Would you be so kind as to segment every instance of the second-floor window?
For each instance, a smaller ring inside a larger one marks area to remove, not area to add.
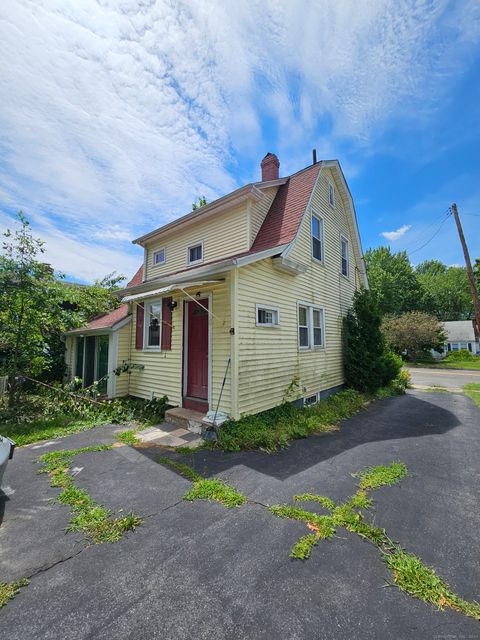
[[[329,202],[330,206],[335,207],[335,188],[333,184],[329,182],[328,185],[328,192]]]
[[[145,303],[144,330],[144,348],[149,349],[160,349],[161,327],[161,320],[162,304],[160,300],[152,302]]]
[[[188,264],[202,263],[203,259],[203,243],[199,243],[188,247],[187,252],[187,260]]]
[[[342,236],[341,239],[341,271],[342,275],[348,278],[349,276],[349,249],[348,240]]]
[[[166,259],[166,255],[165,250],[164,248],[158,250],[153,253],[153,264],[154,266],[163,264],[164,263]]]
[[[317,214],[313,212],[311,223],[312,249],[312,255],[315,259],[323,262],[324,258],[324,226],[323,219]]]

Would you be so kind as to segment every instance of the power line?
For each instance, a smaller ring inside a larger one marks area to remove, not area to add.
[[[432,236],[423,244],[407,254],[408,256],[409,257],[415,253],[419,251],[429,244],[438,234],[446,221],[452,214],[451,209],[448,209],[446,215]]]

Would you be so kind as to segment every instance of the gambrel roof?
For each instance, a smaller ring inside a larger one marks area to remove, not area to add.
[[[229,265],[238,265],[267,257],[278,255],[287,255],[292,247],[306,213],[314,189],[322,169],[326,168],[333,171],[340,187],[340,192],[347,202],[347,213],[352,231],[353,248],[358,264],[363,265],[360,271],[364,286],[368,286],[355,211],[351,195],[338,160],[317,162],[287,177],[265,182],[250,183],[239,189],[133,241],[143,246],[151,240],[155,239],[166,233],[172,233],[173,229],[198,222],[221,211],[242,199],[251,198],[258,200],[263,197],[262,191],[267,188],[278,187],[277,192],[250,250],[206,262],[199,266],[193,266],[167,273],[152,280],[165,281],[172,277],[187,276],[189,272],[202,273],[206,270],[210,272],[218,265],[219,269]],[[129,283],[128,287],[141,287],[143,283],[143,265]]]

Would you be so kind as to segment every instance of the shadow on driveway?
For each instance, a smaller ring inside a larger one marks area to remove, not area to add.
[[[368,443],[444,434],[460,424],[456,415],[438,405],[409,393],[405,396],[384,399],[376,402],[368,407],[368,413],[364,409],[348,420],[342,421],[340,431],[292,441],[288,449],[272,454],[254,451],[227,453],[216,450],[203,450],[188,456],[196,468],[206,468],[208,475],[216,475],[240,464],[280,480],[284,480],[315,465],[356,447]],[[138,448],[137,451],[155,460],[165,454],[160,448]],[[181,455],[168,451],[166,455],[176,458]]]

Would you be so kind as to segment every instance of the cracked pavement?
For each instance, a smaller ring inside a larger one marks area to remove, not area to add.
[[[458,395],[412,392],[405,396],[383,400],[343,423],[340,432],[293,442],[288,450],[269,455],[260,452],[224,453],[204,450],[184,457],[155,448],[118,447],[108,451],[80,454],[75,458],[76,484],[117,515],[134,511],[144,519],[143,525],[117,543],[86,546],[82,533],[65,533],[70,509],[51,500],[58,494],[34,462],[45,451],[112,442],[122,426],[103,426],[46,444],[19,448],[3,479],[8,493],[0,503],[0,582],[32,576],[31,582],[0,613],[0,636],[11,640],[124,639],[145,638],[180,639],[330,639],[480,637],[480,623],[453,611],[440,611],[388,585],[392,580],[375,547],[340,529],[338,537],[319,543],[308,562],[290,560],[290,548],[306,531],[303,523],[275,518],[263,505],[290,501],[295,493],[318,492],[340,502],[354,491],[355,479],[350,475],[368,465],[387,464],[396,459],[406,463],[411,475],[398,485],[375,490],[373,518],[394,539],[428,563],[461,596],[469,600],[480,599],[480,558],[478,552],[479,508],[480,412],[468,398]],[[182,501],[191,483],[155,460],[164,455],[186,462],[202,474],[222,477],[247,496],[251,502],[239,509],[227,509],[216,503]]]

